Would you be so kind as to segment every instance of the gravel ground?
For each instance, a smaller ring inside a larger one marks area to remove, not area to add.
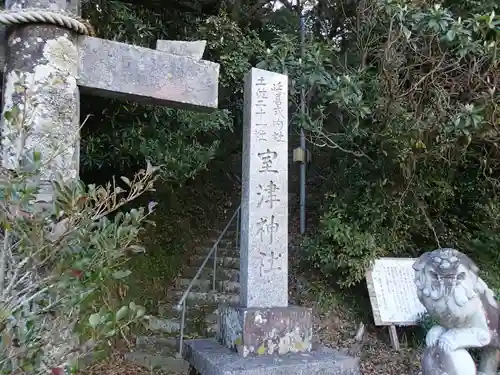
[[[185,374],[170,372],[164,372],[156,370],[153,370],[138,366],[135,364],[128,361],[124,360],[122,354],[116,353],[108,359],[101,362],[97,363],[85,370],[79,375],[183,375]]]

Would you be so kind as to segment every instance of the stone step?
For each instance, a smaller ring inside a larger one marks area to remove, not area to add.
[[[239,282],[239,269],[225,269],[221,267],[216,267],[216,281],[232,281]],[[199,267],[189,266],[184,268],[181,277],[190,279],[194,278],[198,271]],[[213,268],[207,265],[200,273],[199,279],[212,280],[213,274]]]
[[[180,331],[180,319],[176,317],[174,318],[167,318],[151,316],[148,320],[147,327],[148,330],[156,333],[157,332],[165,334],[176,333]]]
[[[147,352],[151,354],[154,354],[166,356],[175,356],[178,351],[178,347],[179,343],[178,338],[170,338],[154,335],[156,336],[137,336],[135,340],[135,350],[138,351]]]
[[[239,293],[240,289],[240,285],[239,282],[224,280],[216,281],[216,291],[227,293]],[[213,280],[201,279],[197,279],[193,281],[192,291],[199,291],[208,292],[212,290],[213,284]],[[183,278],[178,278],[175,282],[176,288],[186,290],[188,286],[189,286],[193,279]]]
[[[225,235],[225,237],[221,239],[218,243],[218,247],[229,248],[235,248],[237,244],[236,243],[236,237],[226,237]],[[210,238],[212,239],[207,239],[204,243],[208,246],[205,246],[210,248],[217,242],[217,238]]]
[[[162,304],[158,306],[158,310],[159,316],[164,317],[176,318],[180,318],[181,314],[181,310],[177,304],[171,303],[173,304]],[[213,313],[217,311],[218,306],[215,302],[202,305],[197,305],[194,310],[194,306],[187,305],[188,309],[197,313],[190,315],[193,316],[206,317]]]
[[[183,373],[187,374],[189,371],[189,364],[184,359],[180,358],[173,357],[153,354],[147,352],[135,351],[133,352],[127,353],[124,355],[125,359],[140,366],[144,367],[151,370],[160,370],[169,373]]]
[[[234,222],[229,229],[225,232],[223,238],[235,238],[236,236],[236,225]],[[222,235],[222,230],[219,230],[215,231],[211,231],[208,233],[207,234],[208,238],[215,240],[220,237],[221,233]]]
[[[224,237],[227,238],[235,238],[236,236],[237,230],[236,232],[236,227],[235,223],[224,233]],[[222,232],[220,232],[214,237],[218,238]]]
[[[187,296],[186,304],[191,306],[194,305],[206,305],[224,303],[232,303],[236,304],[239,303],[239,294],[235,293],[207,292],[194,291],[190,291]],[[180,299],[184,293],[186,289],[175,289],[168,292],[176,299]]]
[[[187,307],[185,321],[184,334],[191,337],[207,337],[216,332],[217,324],[217,316],[216,312],[212,312],[203,316],[198,313],[194,308]],[[150,332],[161,334],[168,337],[177,337],[181,328],[181,312],[171,310],[170,314],[173,316],[150,317],[147,327]]]
[[[225,256],[230,257],[239,258],[240,254],[238,249],[234,248],[230,248],[220,247],[217,250],[217,255],[220,256]],[[211,252],[212,248],[208,247],[199,247],[195,249],[195,254],[199,255],[203,255],[205,257]]]
[[[260,355],[248,357],[244,361],[236,351],[230,351],[213,339],[203,339],[185,341],[186,347],[185,353],[190,353],[186,357],[194,368],[193,372],[198,371],[204,374],[232,374],[245,375],[268,374],[287,374],[292,375],[297,374],[321,375],[319,374],[351,375],[360,374],[359,357],[350,356],[329,348],[316,348],[309,352],[288,353],[277,360],[270,359],[267,355]]]
[[[216,267],[221,267],[225,269],[235,269],[239,270],[240,264],[240,257],[230,257],[221,255],[217,250],[217,256]],[[206,255],[202,254],[196,254],[191,257],[188,261],[189,266],[196,267],[200,267],[206,259]],[[209,268],[213,268],[214,262],[214,254],[208,259],[208,260],[205,266]]]

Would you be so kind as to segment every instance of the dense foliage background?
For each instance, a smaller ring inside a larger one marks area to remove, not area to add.
[[[322,0],[296,5],[284,1],[278,9],[275,1],[255,0],[170,2],[167,8],[157,2],[111,1],[100,0],[86,4],[85,14],[97,28],[99,36],[154,48],[156,39],[208,40],[206,58],[221,63],[220,111],[205,114],[119,102],[84,99],[84,115],[90,114],[82,144],[83,168],[89,178],[96,179],[99,172],[132,170],[147,157],[156,165],[162,165],[162,185],[169,193],[159,207],[170,243],[183,244],[186,238],[179,238],[177,226],[181,216],[193,214],[198,220],[188,225],[190,230],[206,221],[204,213],[212,211],[239,191],[230,176],[239,175],[243,76],[253,65],[290,75],[290,128],[295,135],[300,126],[305,127],[313,157],[313,165],[308,177],[308,189],[322,200],[308,215],[319,219],[304,240],[307,262],[327,277],[333,277],[345,288],[363,279],[365,268],[374,257],[387,255],[412,256],[439,247],[454,246],[470,254],[481,265],[489,282],[500,287],[500,206],[498,202],[500,169],[500,119],[499,67],[500,21],[497,1],[451,0],[439,4],[424,0]],[[305,18],[306,42],[302,58],[298,32],[301,7]],[[214,187],[205,201],[189,199],[189,191],[207,191],[206,185]],[[299,113],[298,105],[302,87],[307,103],[305,116]]]

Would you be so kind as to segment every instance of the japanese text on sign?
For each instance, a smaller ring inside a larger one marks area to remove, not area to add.
[[[390,325],[394,324],[403,325],[410,325],[418,323],[419,315],[425,312],[425,309],[418,299],[416,287],[414,283],[414,271],[412,266],[416,259],[408,258],[380,258],[375,261],[373,266],[367,273],[367,281],[371,304],[374,315],[375,324],[380,325]]]

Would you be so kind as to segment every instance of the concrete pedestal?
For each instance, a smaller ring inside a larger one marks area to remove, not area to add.
[[[311,350],[312,330],[312,309],[298,306],[251,308],[221,304],[218,309],[218,341],[224,346],[235,351],[245,358],[250,354],[257,355],[285,354],[292,352],[307,352]]]
[[[219,314],[217,339],[188,340],[184,345],[185,358],[200,375],[342,375],[359,375],[359,359],[344,355],[332,349],[322,347],[312,348],[312,309],[297,306],[258,308],[251,308],[221,304],[218,310]]]
[[[187,340],[184,347],[185,358],[200,375],[359,375],[359,359],[343,355],[333,350],[326,348],[313,349],[311,352],[291,353],[280,355],[263,355],[259,356],[253,355],[243,358],[240,354],[221,345],[215,340],[209,339]]]

